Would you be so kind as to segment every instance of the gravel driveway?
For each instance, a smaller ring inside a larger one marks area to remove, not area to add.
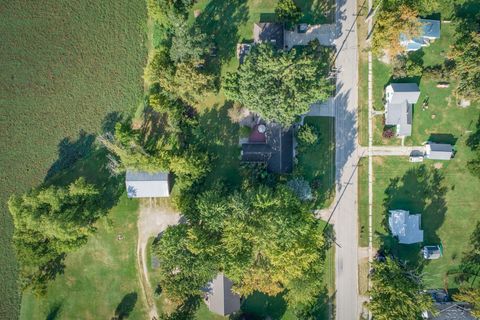
[[[180,214],[167,206],[163,205],[159,205],[156,201],[142,200],[140,204],[138,215],[138,224],[137,261],[141,285],[144,293],[149,315],[149,319],[159,319],[158,312],[153,297],[153,292],[151,284],[149,280],[147,267],[146,254],[148,239],[156,236],[165,230],[168,226],[178,224],[180,221]]]

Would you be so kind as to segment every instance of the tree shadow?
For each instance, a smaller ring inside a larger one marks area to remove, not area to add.
[[[314,303],[295,309],[295,314],[298,319],[327,320],[331,319],[330,308],[330,304],[332,304],[334,300],[334,295],[329,296],[327,288],[323,289],[316,298]]]
[[[335,1],[315,0],[304,0],[300,1],[296,0],[296,4],[300,7],[303,13],[303,17],[300,21],[304,23],[315,24],[334,23],[335,5]]]
[[[421,214],[421,224],[420,228],[424,230],[424,238],[423,243],[406,245],[398,243],[398,240],[390,234],[379,235],[382,243],[380,250],[388,254],[392,254],[414,267],[422,268],[429,261],[423,259],[420,254],[421,245],[436,245],[441,244],[441,240],[436,232],[443,224],[447,210],[445,197],[447,192],[447,188],[444,184],[444,175],[438,170],[422,165],[421,166],[410,169],[401,177],[397,177],[390,180],[390,184],[385,191],[385,197],[383,203],[384,210],[385,210],[382,222],[385,230],[389,230],[388,220],[389,210],[401,209],[410,211],[410,214]]]
[[[445,144],[455,145],[458,139],[452,134],[436,133],[432,133],[434,134],[430,134],[428,141],[436,143],[440,143]]]
[[[480,116],[477,122],[475,131],[471,133],[467,139],[466,143],[468,147],[469,147],[473,150],[477,150],[480,146]]]
[[[196,19],[195,23],[200,29],[204,33],[211,36],[216,48],[216,54],[208,57],[205,67],[206,71],[216,76],[217,80],[220,78],[222,65],[229,62],[235,56],[237,43],[241,40],[238,32],[240,26],[248,21],[249,14],[246,0],[211,0],[202,12]]]
[[[201,301],[201,297],[197,296],[191,296],[183,302],[172,313],[167,315],[165,314],[160,315],[160,320],[185,320],[196,319],[195,314],[200,306]]]
[[[242,315],[246,320],[260,320],[268,318],[273,319],[281,319],[287,309],[287,305],[284,299],[282,294],[272,297],[260,292],[256,292],[246,298],[242,303],[241,307]]]
[[[206,183],[212,183],[222,179],[226,186],[234,187],[240,184],[240,159],[240,148],[238,144],[239,130],[239,126],[231,122],[228,116],[228,109],[232,107],[232,102],[227,102],[221,107],[216,105],[199,115],[198,120],[198,125],[195,131],[193,144],[205,151],[209,153],[213,156],[212,165],[213,169],[206,178]]]
[[[100,209],[106,212],[114,206],[117,202],[124,190],[123,179],[122,175],[113,175],[108,166],[110,156],[106,149],[98,146],[95,142],[95,135],[86,133],[81,131],[78,138],[74,140],[66,138],[61,141],[59,145],[59,157],[51,167],[43,182],[45,186],[55,185],[58,186],[67,186],[79,178],[84,177],[87,183],[93,184],[101,194],[101,200],[97,203]],[[105,130],[113,130],[115,120],[121,119],[121,115],[117,113],[110,113],[105,119],[102,126]]]
[[[45,319],[48,320],[55,320],[60,314],[62,303],[60,302],[56,302],[58,303],[55,303],[51,306]]]
[[[85,131],[81,130],[77,138],[73,139],[69,137],[62,139],[58,145],[58,158],[52,165],[49,169],[45,178],[46,181],[59,172],[68,168],[72,166],[80,159],[88,155],[92,150],[93,144],[95,140],[95,136],[92,134],[87,134]]]
[[[126,294],[122,299],[115,311],[115,316],[111,319],[114,320],[120,320],[128,318],[130,314],[133,310],[136,304],[138,297],[136,292],[133,292]]]

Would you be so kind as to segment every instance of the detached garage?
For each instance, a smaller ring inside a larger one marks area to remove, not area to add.
[[[153,173],[130,171],[126,171],[126,184],[127,196],[130,198],[141,198],[164,197],[169,197],[170,191],[169,172],[161,172]]]

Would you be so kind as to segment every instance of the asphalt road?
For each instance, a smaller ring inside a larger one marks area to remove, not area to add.
[[[337,185],[335,207],[333,215],[334,227],[337,245],[335,261],[336,271],[336,320],[355,320],[359,319],[361,307],[358,291],[358,229],[357,214],[358,210],[357,199],[357,167],[358,161],[361,156],[358,146],[357,129],[358,89],[358,71],[356,21],[357,4],[355,0],[337,0],[336,17],[336,31],[337,37],[335,41],[337,53],[335,64],[337,72],[336,94],[334,104],[335,111],[336,161],[336,181]]]

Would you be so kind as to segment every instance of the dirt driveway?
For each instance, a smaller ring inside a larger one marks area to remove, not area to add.
[[[151,284],[149,280],[146,260],[147,256],[146,252],[148,239],[156,236],[165,230],[168,226],[178,224],[180,221],[180,214],[176,212],[167,205],[154,200],[145,199],[141,201],[139,211],[138,224],[137,261],[140,280],[148,310],[149,315],[149,319],[159,319],[158,311],[153,298],[153,292]]]

